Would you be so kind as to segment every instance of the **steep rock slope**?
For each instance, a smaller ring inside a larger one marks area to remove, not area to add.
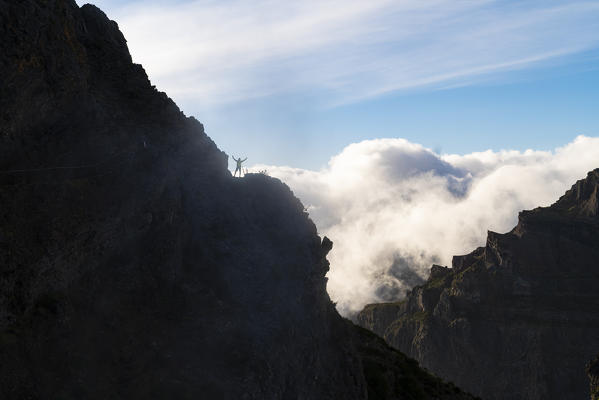
[[[358,317],[359,324],[381,335],[393,346],[420,361],[423,366],[486,399],[588,399],[588,384],[584,371],[587,360],[599,347],[599,179],[599,168],[578,182],[552,206],[520,212],[518,225],[508,234],[489,232],[486,245],[467,255],[453,257],[452,268],[433,266],[428,280],[424,285],[414,288],[404,302],[367,305]]]
[[[591,361],[587,367],[587,372],[590,382],[590,386],[591,400],[599,400],[599,355],[592,361]]]
[[[279,181],[260,174],[234,180],[227,170],[227,156],[216,148],[198,121],[184,116],[169,98],[152,87],[142,67],[132,63],[125,40],[117,26],[93,5],[78,7],[73,0],[0,0],[0,271],[0,399],[204,398],[209,399],[408,399],[423,398],[464,399],[472,398],[420,369],[417,364],[338,316],[326,293],[327,253],[332,244],[321,240],[298,199]]]

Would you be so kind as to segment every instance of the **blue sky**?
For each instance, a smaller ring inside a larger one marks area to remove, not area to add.
[[[403,138],[441,153],[463,154],[490,149],[549,150],[570,142],[578,135],[599,136],[599,1],[518,1],[410,0],[398,1],[306,0],[301,2],[264,0],[184,1],[98,1],[94,2],[118,23],[126,36],[135,62],[142,63],[154,84],[174,99],[186,114],[197,117],[220,148],[233,155],[249,157],[248,163],[283,165],[317,170],[349,144],[375,138]]]

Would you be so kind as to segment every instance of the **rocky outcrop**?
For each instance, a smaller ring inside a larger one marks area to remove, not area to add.
[[[281,181],[257,174],[234,180],[227,170],[227,156],[219,150],[195,119],[185,117],[168,97],[152,87],[142,67],[132,63],[125,40],[117,25],[93,5],[77,6],[73,0],[0,0],[0,263],[0,399],[134,399],[138,398],[273,399],[469,399],[468,395],[421,370],[417,364],[338,316],[326,292],[327,253],[333,244],[327,239],[321,241],[300,202]]]
[[[586,370],[590,381],[590,386],[591,400],[599,400],[599,355],[594,360],[589,363]]]
[[[364,375],[367,382],[367,396],[368,400],[380,399],[474,399],[471,395],[466,394],[452,383],[446,383],[421,368],[417,361],[390,347],[384,340],[368,330],[353,325],[357,349],[361,359]]]
[[[489,232],[486,245],[467,255],[453,257],[452,268],[434,266],[426,284],[414,288],[403,302],[368,305],[358,316],[359,323],[382,336],[393,346],[420,361],[422,365],[437,374],[486,399],[588,399],[588,383],[583,371],[589,355],[596,352],[599,342],[599,222],[597,210],[599,183],[599,168],[578,182],[552,206],[520,212],[518,225],[507,234]]]

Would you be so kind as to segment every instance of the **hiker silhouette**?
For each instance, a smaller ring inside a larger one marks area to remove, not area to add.
[[[236,168],[234,174],[235,177],[238,170],[239,172],[239,176],[241,177],[243,171],[242,170],[242,163],[246,161],[247,160],[247,156],[246,158],[242,160],[240,156],[237,160],[233,155],[233,160],[236,161]]]

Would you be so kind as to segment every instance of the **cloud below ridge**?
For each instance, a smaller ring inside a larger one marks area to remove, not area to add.
[[[599,138],[579,136],[574,141],[553,151],[489,151],[460,155],[439,155],[420,145],[401,139],[380,139],[351,144],[331,159],[327,167],[317,171],[278,166],[256,165],[253,170],[267,170],[269,174],[286,182],[306,206],[321,235],[326,235],[333,240],[334,246],[329,256],[331,264],[328,287],[329,294],[342,314],[349,315],[360,310],[366,303],[397,300],[405,291],[426,277],[432,263],[450,264],[452,255],[465,254],[484,244],[487,230],[506,232],[516,225],[518,211],[552,204],[577,180],[583,178],[587,172],[599,166]]]

